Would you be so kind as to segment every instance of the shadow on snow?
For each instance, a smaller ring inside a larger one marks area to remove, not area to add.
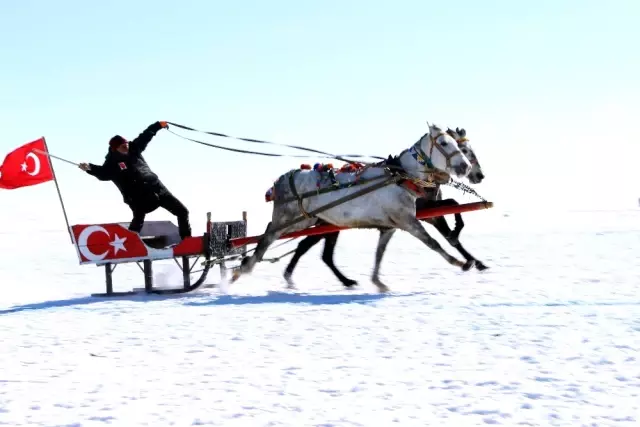
[[[145,294],[124,296],[102,297],[87,296],[61,300],[53,300],[14,306],[4,309],[0,309],[0,315],[9,314],[26,311],[33,311],[60,308],[87,306],[93,304],[107,304],[123,301],[127,302],[148,303],[170,300],[182,300],[184,306],[248,305],[269,304],[294,304],[325,305],[348,304],[352,303],[361,304],[368,304],[386,298],[416,296],[424,294],[423,292],[418,292],[402,294],[398,293],[378,294],[357,294],[351,293],[329,294],[314,294],[279,292],[269,292],[265,295],[211,295],[200,293],[173,295],[149,295]],[[190,301],[194,298],[198,298],[198,301]]]
[[[80,307],[95,304],[107,304],[125,301],[125,302],[148,303],[171,300],[179,300],[183,306],[202,307],[207,306],[281,304],[327,305],[354,304],[368,305],[384,299],[403,297],[427,296],[434,294],[427,291],[418,292],[381,294],[377,293],[365,294],[350,293],[318,294],[296,293],[271,291],[263,295],[215,295],[204,293],[199,293],[172,295],[148,295],[144,294],[125,296],[103,297],[80,297],[61,300],[53,300],[14,306],[4,309],[0,309],[0,315],[10,314],[20,312],[72,307]],[[640,301],[573,301],[557,302],[551,301],[549,302],[525,302],[483,303],[475,306],[480,308],[567,307],[594,306],[640,306]]]
[[[84,306],[94,304],[107,304],[118,301],[137,302],[143,302],[143,303],[169,299],[167,296],[145,295],[132,295],[130,296],[96,297],[89,296],[85,297],[80,297],[61,300],[52,300],[20,305],[4,309],[0,309],[0,315],[9,314],[24,311],[40,310],[78,306]]]
[[[360,304],[366,304],[380,300],[384,298],[414,296],[419,293],[397,294],[392,293],[384,294],[313,294],[299,293],[277,292],[272,291],[264,295],[222,295],[207,301],[186,302],[185,305],[192,306],[233,305],[249,305],[270,303],[274,304],[283,303],[287,303],[317,305],[329,305],[355,303]]]

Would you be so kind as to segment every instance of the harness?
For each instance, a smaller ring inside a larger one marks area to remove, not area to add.
[[[437,143],[437,139],[447,133],[441,132],[436,137],[429,136],[431,143],[431,148],[428,156],[420,147],[420,140],[407,150],[419,164],[424,166],[428,177],[426,181],[410,175],[402,166],[399,159],[406,151],[395,157],[390,156],[381,162],[360,167],[355,170],[355,178],[353,182],[341,184],[336,181],[334,168],[316,164],[313,168],[319,175],[317,186],[317,190],[300,194],[297,190],[295,184],[295,177],[302,169],[312,169],[307,165],[301,165],[301,169],[293,170],[288,174],[287,185],[293,196],[277,200],[276,184],[265,194],[267,202],[273,199],[274,203],[282,204],[296,201],[303,218],[310,219],[314,217],[314,213],[307,212],[303,205],[303,200],[309,197],[380,180],[381,182],[357,193],[361,195],[393,183],[401,186],[419,197],[427,197],[427,189],[437,190],[440,184],[444,184],[450,181],[449,174],[436,169],[430,159],[435,146],[445,158],[448,167],[452,167],[451,160],[457,155],[462,155],[459,151],[449,154]],[[373,167],[383,168],[384,175],[366,179],[360,179],[361,175],[368,169]],[[324,177],[331,181],[330,185],[324,188],[320,188],[320,184]],[[353,194],[330,204],[343,203],[351,199]],[[324,206],[315,211],[325,210]]]

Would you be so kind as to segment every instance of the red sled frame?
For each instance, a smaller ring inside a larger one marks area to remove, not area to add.
[[[246,236],[247,226],[247,214],[245,210],[242,221],[211,222],[211,213],[207,212],[207,225],[205,234],[200,237],[189,237],[176,244],[171,243],[179,240],[178,227],[168,221],[147,221],[140,234],[129,231],[124,223],[74,225],[70,228],[81,265],[92,264],[105,267],[106,293],[93,293],[92,296],[113,296],[134,295],[142,293],[151,294],[175,294],[191,292],[202,287],[209,271],[212,266],[219,265],[221,278],[225,277],[227,270],[226,262],[243,258],[247,252],[247,245],[257,243],[261,236]],[[183,288],[154,288],[152,262],[172,258],[177,262],[180,258],[182,265],[178,264],[183,273]],[[113,272],[117,264],[136,262],[144,274],[145,287],[123,292],[114,292],[113,287]],[[422,219],[491,208],[493,202],[476,202],[451,206],[424,209],[417,212],[416,217]],[[328,233],[350,228],[326,224],[282,235],[279,239],[286,239]],[[198,260],[204,258],[199,278],[192,284],[191,280],[192,270]],[[89,237],[96,234],[103,238],[89,242]],[[190,266],[190,258],[196,259]]]
[[[212,265],[220,265],[222,278],[226,273],[226,262],[228,257],[237,258],[246,254],[246,245],[234,247],[228,243],[232,238],[246,238],[247,213],[243,211],[243,219],[238,221],[211,222],[211,212],[207,212],[206,232],[201,236],[180,239],[177,226],[169,221],[146,221],[140,233],[129,231],[127,223],[85,224],[78,224],[70,227],[78,257],[81,265],[91,264],[104,267],[105,271],[106,293],[93,293],[92,296],[118,296],[133,295],[141,293],[166,295],[190,292],[202,287]],[[118,264],[135,262],[144,274],[144,288],[135,288],[131,291],[117,292],[113,290],[113,272]],[[152,262],[174,259],[182,271],[183,283],[182,288],[162,288],[154,287]],[[203,269],[196,271],[192,270],[200,258],[204,258]],[[201,273],[193,283],[190,276],[194,273]],[[191,263],[192,258],[196,259]]]

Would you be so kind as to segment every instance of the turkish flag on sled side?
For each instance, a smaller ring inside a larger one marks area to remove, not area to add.
[[[35,185],[50,181],[54,179],[50,163],[48,157],[42,154],[31,150],[37,149],[43,152],[47,152],[46,145],[43,137],[40,139],[30,142],[19,147],[6,155],[4,161],[0,166],[0,189],[13,189]]]

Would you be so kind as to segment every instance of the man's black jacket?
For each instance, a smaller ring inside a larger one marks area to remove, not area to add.
[[[129,142],[129,153],[125,154],[112,150],[106,155],[103,165],[90,164],[90,169],[86,172],[102,181],[113,181],[121,193],[125,202],[133,209],[137,208],[144,209],[153,209],[157,208],[158,195],[166,190],[159,178],[150,168],[142,156],[143,152],[151,140],[162,127],[158,121],[143,131],[139,136]]]

